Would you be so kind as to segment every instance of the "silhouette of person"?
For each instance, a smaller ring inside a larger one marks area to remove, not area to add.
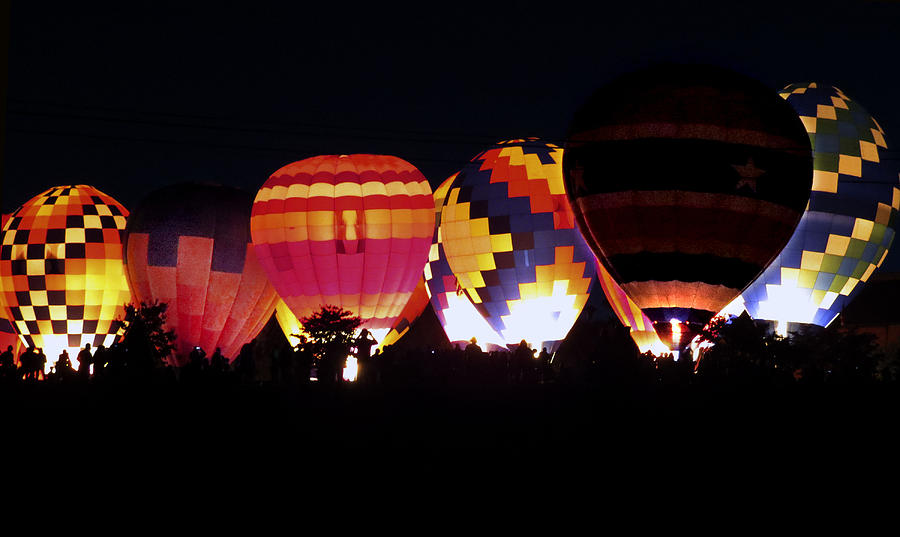
[[[470,341],[465,348],[465,353],[467,358],[476,358],[481,356],[483,351],[479,345],[478,345],[476,337],[472,337]]]
[[[37,356],[33,346],[29,346],[19,357],[20,367],[20,373],[25,380],[31,380],[36,378],[36,364]]]
[[[90,375],[90,365],[92,361],[91,348],[90,343],[86,343],[83,349],[78,353],[77,358],[79,365],[78,369],[79,377],[83,379],[88,379]]]
[[[465,352],[468,354],[474,354],[476,353],[480,355],[482,352],[482,348],[478,345],[476,337],[472,337],[470,341],[465,348]]]
[[[533,369],[534,350],[530,348],[526,341],[522,339],[513,354],[514,370],[515,373],[514,380],[518,382],[526,381],[530,379],[530,373]]]
[[[483,355],[482,348],[478,345],[476,337],[472,337],[470,341],[466,346],[464,350],[464,370],[466,375],[472,375],[480,365],[480,360]]]
[[[214,353],[210,359],[210,366],[212,370],[218,373],[221,372],[225,372],[227,369],[227,361],[224,356],[223,356],[219,347],[216,347]]]
[[[297,364],[298,383],[305,384],[309,383],[311,370],[314,360],[313,352],[309,343],[305,336],[300,336],[300,341],[297,346],[295,352],[295,356]]]
[[[538,355],[538,360],[540,369],[541,377],[541,382],[546,382],[549,378],[551,369],[550,368],[551,356],[548,351],[546,347],[543,347],[541,351]]]
[[[55,366],[56,375],[59,380],[69,378],[74,371],[72,368],[70,358],[66,349],[63,349],[59,356]]]
[[[370,359],[368,377],[368,381],[375,384],[381,384],[382,368],[381,350],[377,348]]]
[[[194,381],[200,379],[205,374],[207,367],[206,355],[202,348],[196,345],[189,354],[189,360],[185,370],[188,379]]]
[[[0,356],[0,377],[5,378],[12,378],[15,376],[16,368],[12,346],[10,345]]]
[[[358,364],[357,379],[360,384],[364,384],[368,383],[371,363],[371,349],[377,342],[367,329],[363,328],[355,342],[357,350],[357,358]]]
[[[201,370],[205,369],[206,363],[206,355],[202,348],[196,345],[192,350],[189,355],[189,360],[192,365],[196,368]]]
[[[92,358],[93,367],[93,375],[95,378],[102,377],[105,369],[108,363],[108,358],[107,351],[104,345],[99,345],[94,351]]]
[[[47,362],[47,358],[42,349],[43,348],[37,348],[34,360],[34,368],[35,366],[34,376],[35,380],[42,379],[44,374],[44,370]]]
[[[236,368],[242,381],[247,382],[251,382],[255,377],[255,363],[253,355],[253,349],[255,340],[243,345],[237,359],[237,366]]]

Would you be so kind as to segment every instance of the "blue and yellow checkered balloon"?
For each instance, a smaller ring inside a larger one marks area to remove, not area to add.
[[[571,208],[565,194],[562,172],[562,148],[533,139],[502,142],[476,156],[459,172],[450,189],[441,211],[440,234],[447,261],[461,287],[482,315],[509,345],[524,339],[531,343],[559,341],[565,337],[587,300],[595,272],[595,259],[576,226]]]
[[[808,207],[788,244],[767,268],[742,294],[744,305],[751,317],[785,322],[808,323],[825,326],[832,322],[882,263],[894,238],[897,213],[900,208],[900,184],[896,162],[885,159],[886,144],[884,130],[867,111],[837,88],[810,83],[788,85],[779,93],[798,113],[809,135],[814,155],[813,185]]]

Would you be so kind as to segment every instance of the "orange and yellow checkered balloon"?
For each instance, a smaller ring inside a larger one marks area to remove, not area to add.
[[[43,349],[51,363],[66,348],[75,365],[79,349],[90,343],[92,347],[112,345],[120,329],[115,321],[124,317],[124,306],[132,300],[124,270],[121,234],[125,227],[128,211],[112,197],[88,185],[66,185],[52,188],[31,199],[16,211],[3,227],[0,251],[0,276],[7,314],[15,329],[28,345]]]

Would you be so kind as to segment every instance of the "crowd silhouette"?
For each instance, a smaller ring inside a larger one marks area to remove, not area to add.
[[[548,462],[558,446],[606,447],[627,437],[634,445],[676,449],[670,438],[687,438],[719,446],[724,427],[743,443],[749,426],[759,438],[781,438],[798,430],[832,431],[837,423],[873,427],[898,407],[898,358],[878,350],[871,337],[838,327],[781,339],[753,321],[736,320],[707,334],[716,344],[704,350],[701,357],[641,354],[626,330],[616,320],[581,320],[558,348],[543,348],[525,340],[505,348],[481,345],[479,341],[420,343],[424,338],[407,336],[379,349],[370,334],[362,331],[351,340],[325,345],[301,334],[292,346],[274,321],[230,358],[217,349],[193,348],[180,367],[158,357],[141,338],[127,337],[107,348],[86,346],[73,358],[64,350],[48,365],[41,349],[28,348],[16,357],[11,347],[0,353],[0,401],[7,410],[6,421],[34,425],[49,433],[82,430],[85,424],[98,423],[91,431],[115,445],[124,426],[142,440],[151,433],[172,442],[158,448],[166,453],[185,436],[210,447],[209,431],[224,444],[293,446],[299,432],[312,462],[325,453],[353,453],[349,461],[378,449],[407,453],[412,446],[436,464],[446,461],[437,451],[485,450]]]
[[[423,346],[396,344],[377,349],[377,342],[365,328],[355,338],[330,341],[323,345],[300,334],[294,347],[283,336],[245,343],[237,357],[224,357],[218,347],[210,354],[196,346],[180,368],[145,351],[145,342],[126,339],[108,348],[86,344],[73,360],[65,349],[51,364],[41,348],[28,347],[16,358],[10,345],[0,356],[0,378],[5,383],[107,383],[137,380],[176,383],[228,384],[238,386],[270,386],[304,389],[314,385],[329,388],[351,384],[362,390],[376,387],[531,386],[562,384],[628,387],[734,383],[768,385],[831,383],[893,383],[900,378],[899,356],[880,351],[872,337],[838,327],[780,338],[745,316],[713,326],[703,337],[716,345],[701,351],[700,357],[640,354],[625,329],[613,321],[587,321],[576,324],[569,338],[555,353],[523,340],[509,348],[484,350],[474,337],[465,345],[445,341]],[[347,379],[349,360],[355,361],[355,375]]]

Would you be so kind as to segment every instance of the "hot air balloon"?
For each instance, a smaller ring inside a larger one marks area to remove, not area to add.
[[[3,228],[0,256],[0,276],[7,314],[16,330],[28,345],[42,349],[52,363],[65,348],[77,365],[77,354],[86,344],[111,346],[121,328],[115,321],[124,318],[124,306],[132,300],[124,270],[121,234],[125,228],[128,211],[112,197],[88,185],[66,185],[52,188],[34,197],[14,212]]]
[[[600,285],[613,312],[623,325],[628,328],[631,337],[642,353],[650,352],[657,356],[670,352],[669,348],[661,342],[650,320],[612,278],[602,264],[597,263],[597,272]]]
[[[447,261],[459,284],[482,315],[508,345],[522,341],[545,342],[551,347],[562,340],[571,328],[588,298],[595,271],[595,260],[576,226],[564,189],[562,174],[562,148],[535,139],[503,141],[476,156],[461,170],[451,186],[441,213],[440,234]]]
[[[292,163],[276,171],[260,189],[253,205],[251,228],[253,243],[262,265],[279,294],[295,315],[302,319],[325,305],[335,305],[353,312],[377,339],[382,339],[406,305],[420,278],[427,258],[434,222],[431,188],[422,174],[408,162],[392,156],[358,154],[319,156]]]
[[[456,345],[465,344],[473,338],[486,348],[506,348],[503,339],[485,320],[459,285],[446,259],[440,233],[440,214],[450,188],[458,174],[454,174],[449,177],[434,191],[435,215],[435,230],[424,275],[431,305],[449,340]]]
[[[597,91],[576,114],[571,125],[564,160],[567,191],[587,242],[613,277],[653,323],[662,341],[674,351],[682,350],[713,315],[735,298],[781,250],[795,229],[807,201],[812,180],[812,159],[808,136],[792,107],[764,85],[737,73],[709,66],[661,65],[623,76]]]
[[[865,109],[837,88],[814,83],[790,84],[779,93],[796,112],[805,126],[812,144],[814,160],[813,184],[808,206],[788,244],[763,273],[741,294],[744,305],[751,317],[778,321],[778,329],[783,335],[789,322],[806,323],[827,326],[858,293],[868,279],[884,260],[894,237],[900,198],[897,163],[884,156],[887,146],[883,129]]]
[[[379,348],[396,343],[400,339],[409,332],[412,324],[422,314],[429,303],[424,276],[421,276],[414,290],[406,304],[387,333],[379,342]]]
[[[224,356],[232,360],[237,357],[241,347],[255,337],[273,314],[277,297],[258,261],[251,245],[249,224],[252,199],[250,194],[230,187],[202,184],[179,184],[161,189],[148,195],[130,217],[127,230],[126,255],[127,273],[136,301],[150,303],[157,301],[168,303],[167,328],[175,331],[177,337],[175,364],[183,365],[192,349],[198,345],[209,355],[218,347]]]
[[[21,341],[15,329],[9,319],[5,316],[9,314],[5,304],[4,294],[2,291],[2,278],[0,278],[0,352],[5,351],[8,347],[12,347],[14,356],[18,356],[22,349]],[[2,214],[2,223],[0,223],[0,231],[5,226],[11,215],[7,214]]]

